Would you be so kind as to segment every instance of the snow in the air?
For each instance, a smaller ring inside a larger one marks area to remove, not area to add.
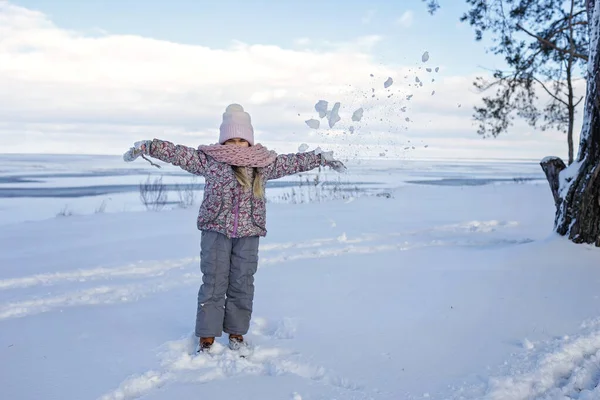
[[[319,100],[315,105],[315,110],[319,113],[319,117],[322,118],[323,118],[327,115],[328,111],[328,102],[324,100]]]
[[[307,151],[309,147],[308,144],[305,143],[301,144],[298,148],[298,152],[301,152],[302,153]]]
[[[318,129],[320,126],[320,121],[316,119],[310,119],[305,121],[305,123],[312,129]]]
[[[370,129],[366,129],[364,133],[359,130],[364,127],[368,127],[370,122],[376,121],[383,122],[384,118],[365,111],[373,109],[375,103],[378,109],[385,114],[396,114],[400,111],[406,114],[407,106],[392,99],[396,93],[391,92],[392,85],[399,86],[398,92],[402,94],[407,102],[411,100],[415,94],[408,94],[406,89],[415,86],[422,87],[426,84],[417,74],[415,69],[410,79],[414,80],[415,85],[407,82],[398,84],[391,75],[381,84],[386,91],[385,96],[380,96],[375,87],[369,88],[370,100],[361,104],[359,99],[368,97],[364,91],[357,90],[354,100],[350,91],[350,100],[345,103],[341,101],[332,101],[333,107],[329,109],[330,101],[321,99],[314,104],[314,110],[317,114],[303,122],[311,129],[316,130],[322,129],[326,131],[335,128],[338,123],[342,124],[336,128],[352,134],[359,131],[358,140],[372,133]],[[402,124],[402,120],[393,121],[388,119],[391,130],[403,129],[408,131],[408,126]],[[423,62],[427,62],[430,57],[429,52],[424,52],[421,58]],[[349,123],[363,121],[360,127],[355,127]],[[319,119],[327,118],[327,125],[323,127]],[[436,90],[432,89],[430,95],[436,95]],[[404,119],[404,123],[411,121],[410,117]],[[432,72],[432,68],[427,67],[426,72]],[[369,78],[375,78],[375,74],[370,73]],[[357,99],[360,106],[356,109]],[[440,67],[435,67],[437,73]],[[435,78],[430,81],[435,83]],[[410,77],[405,75],[405,79]],[[349,87],[354,86],[349,83]],[[326,136],[328,133],[323,132]]]
[[[354,111],[351,119],[355,122],[359,122],[362,118],[364,113],[364,109],[362,107]]]
[[[333,107],[329,114],[328,119],[329,127],[332,128],[336,125],[335,124],[341,120],[341,118],[339,115],[339,111],[341,104],[340,102],[336,102]]]

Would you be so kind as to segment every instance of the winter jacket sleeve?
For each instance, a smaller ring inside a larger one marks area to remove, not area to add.
[[[298,173],[308,171],[323,165],[322,155],[312,152],[278,155],[275,161],[271,164],[263,169],[264,176],[267,180],[280,178],[284,176],[292,175]]]
[[[170,142],[157,139],[154,139],[151,143],[149,151],[150,156],[179,167],[193,174],[204,176],[207,170],[208,162],[207,156],[203,153],[193,148],[181,145],[176,145]]]

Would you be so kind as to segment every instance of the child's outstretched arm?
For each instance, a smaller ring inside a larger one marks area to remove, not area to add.
[[[206,173],[208,161],[205,154],[193,148],[181,145],[176,145],[170,142],[157,139],[135,142],[134,147],[130,148],[123,156],[124,161],[129,162],[133,161],[139,156],[144,154],[179,167],[191,173],[204,176]]]
[[[323,152],[319,147],[315,150],[310,152],[290,154],[278,155],[274,163],[264,168],[263,173],[266,179],[275,179],[294,174],[311,170],[320,166],[328,166],[339,172],[343,172],[347,169],[341,162],[333,159],[332,152]]]

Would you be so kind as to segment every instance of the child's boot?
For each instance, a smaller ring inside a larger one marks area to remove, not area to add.
[[[210,348],[211,349],[215,339],[214,337],[201,337],[199,343],[199,352],[210,352]]]
[[[245,345],[244,339],[242,335],[230,334],[229,337],[229,348],[232,350],[238,350],[243,346]]]
[[[244,358],[250,356],[253,350],[249,343],[245,341],[242,335],[230,334],[229,337],[229,347],[232,351],[236,351],[240,357]]]

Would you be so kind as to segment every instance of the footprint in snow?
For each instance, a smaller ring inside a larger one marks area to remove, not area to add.
[[[299,354],[291,350],[275,347],[271,347],[259,345],[255,347],[250,357],[242,358],[226,346],[216,341],[212,354],[206,355],[196,352],[196,336],[192,333],[185,338],[165,343],[158,354],[160,361],[160,368],[154,369],[131,376],[122,382],[118,388],[102,396],[100,400],[122,400],[138,398],[172,383],[206,383],[227,378],[246,375],[256,375],[275,376],[292,374],[313,381],[336,387],[343,390],[356,391],[362,390],[362,386],[354,383],[344,377],[339,376],[329,371],[324,367],[303,362],[298,360]],[[274,336],[288,328],[280,329],[290,325],[278,324],[278,328],[273,331],[272,326],[270,331]]]
[[[276,321],[271,321],[265,318],[255,317],[252,321],[251,331],[253,335],[266,337],[276,339],[293,339],[297,330],[297,324],[292,318],[286,318]]]

